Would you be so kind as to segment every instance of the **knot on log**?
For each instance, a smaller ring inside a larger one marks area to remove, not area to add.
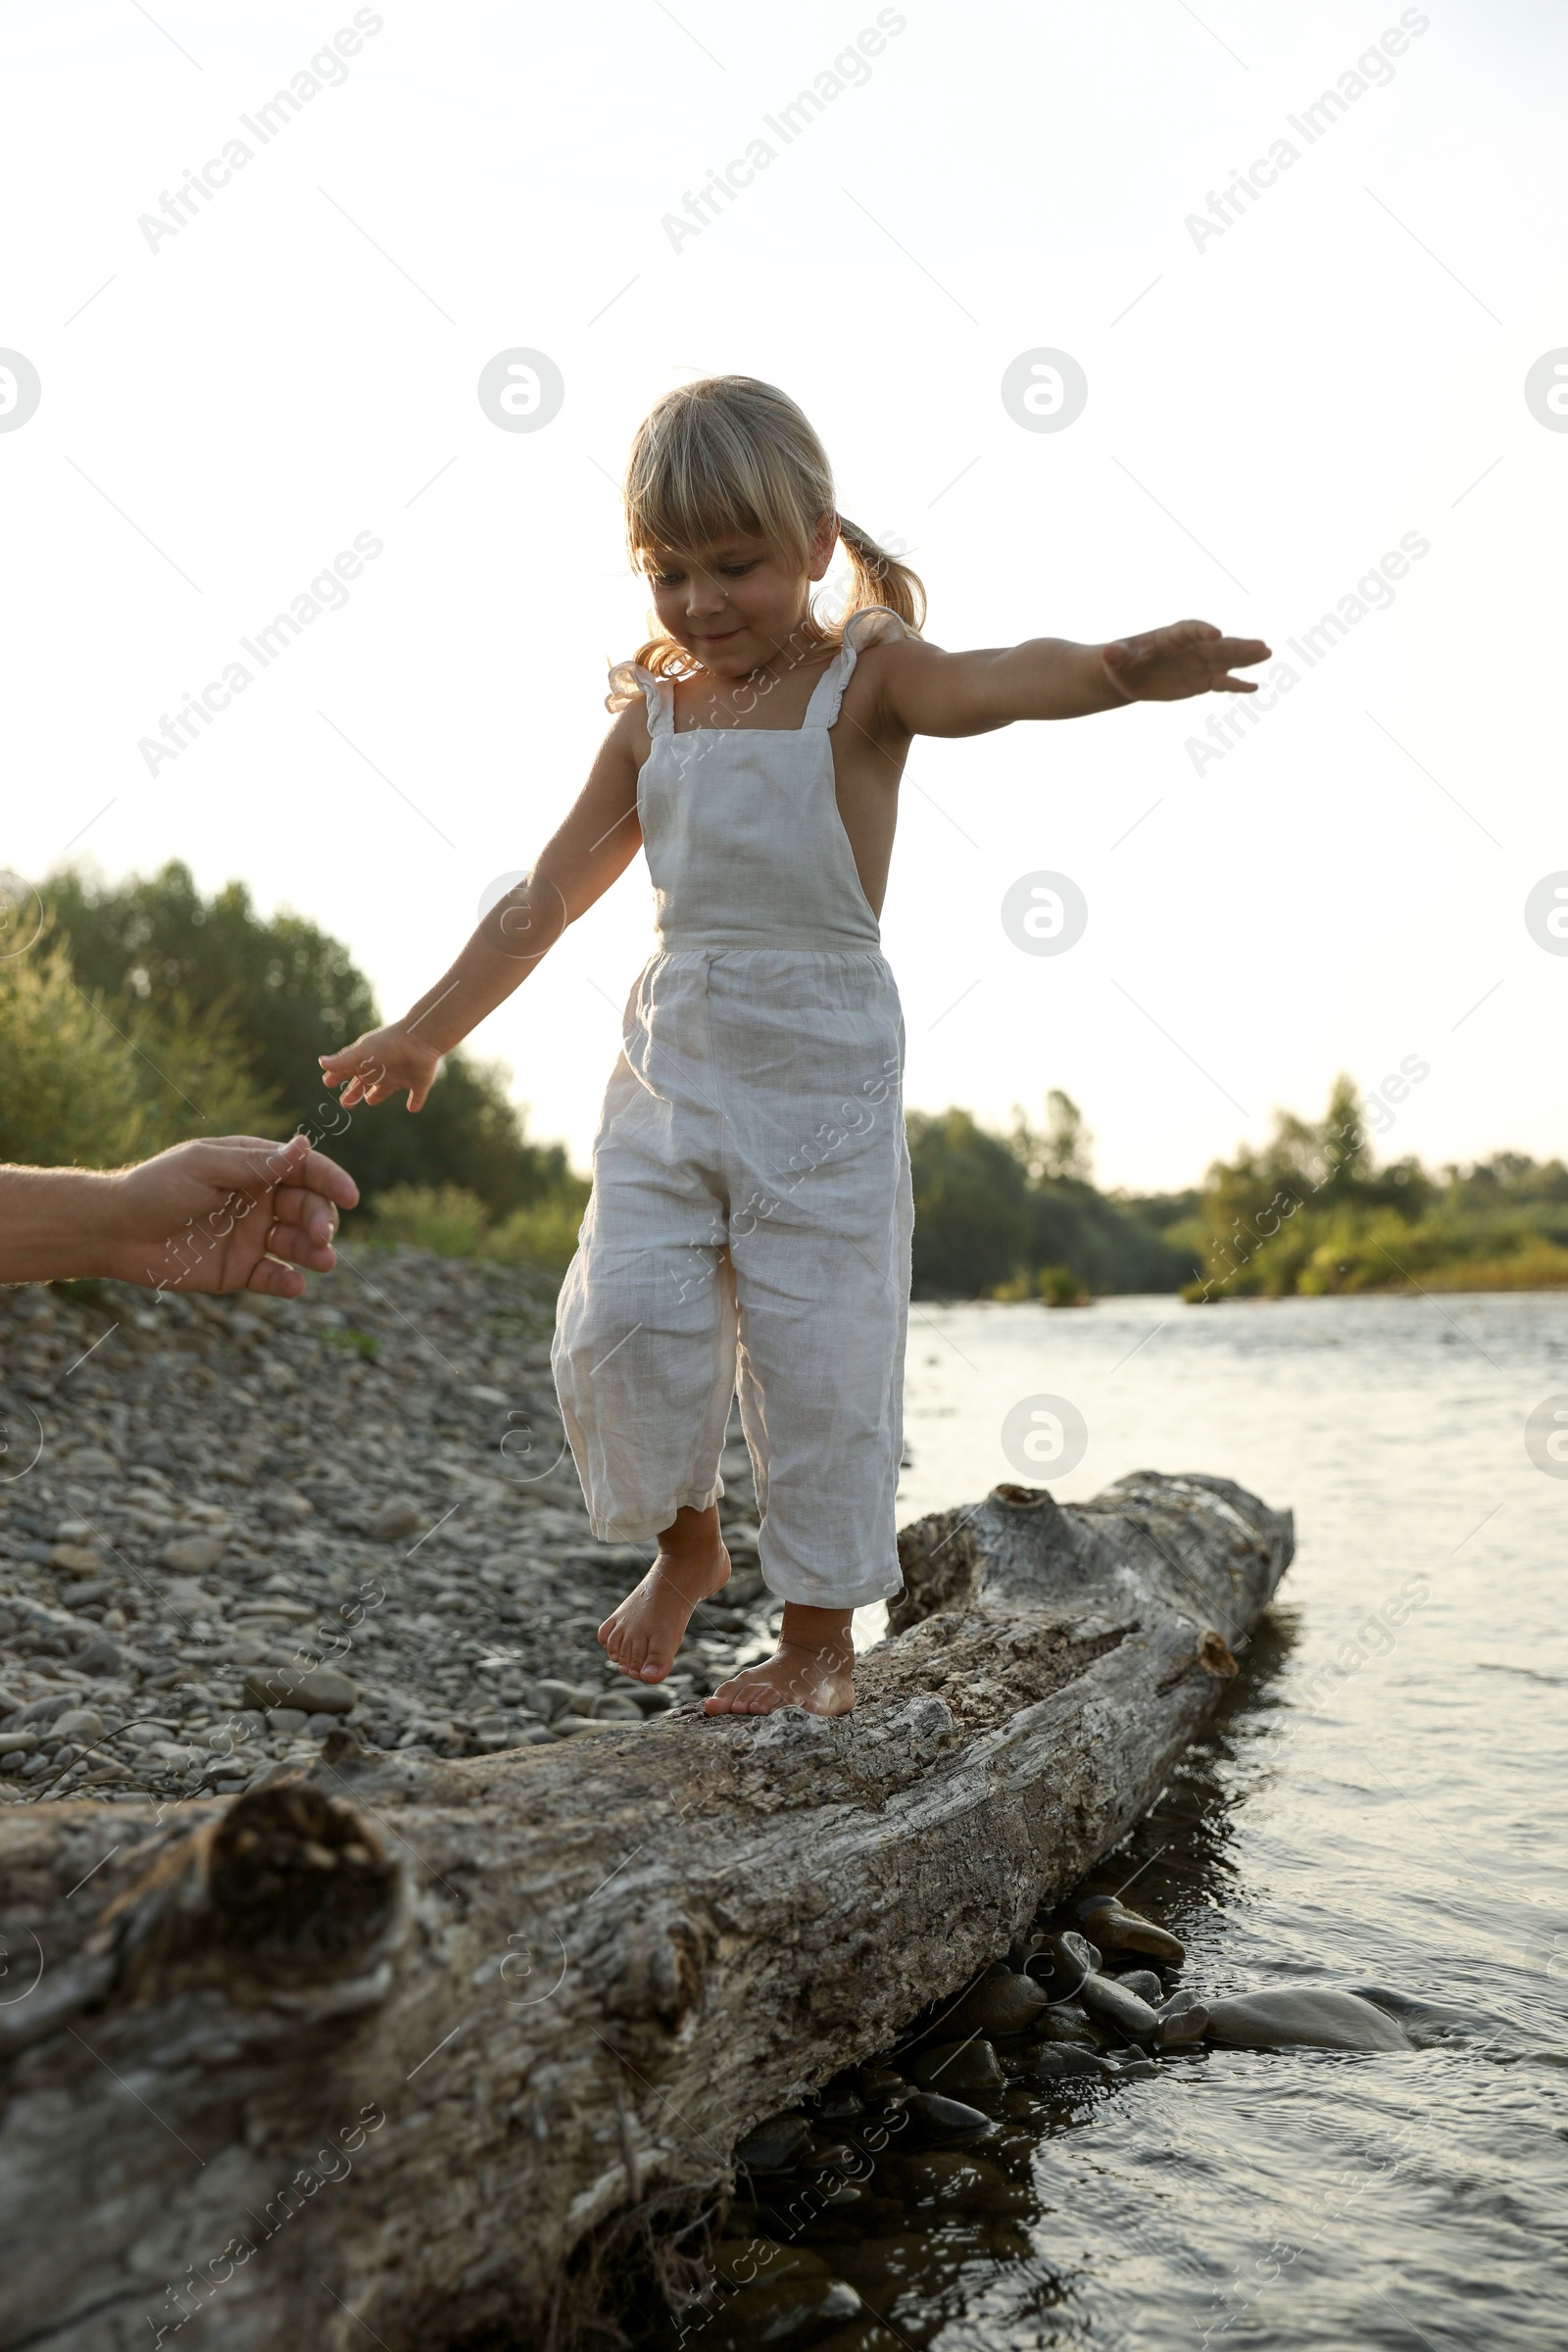
[[[676,1910],[660,1908],[629,1924],[613,1955],[615,1972],[604,1995],[606,2009],[616,2018],[631,2023],[656,2023],[672,2034],[694,2007],[703,1988],[706,1971],[701,1936],[692,1922]]]
[[[1054,1513],[1056,1509],[1054,1496],[1049,1489],[1030,1487],[1014,1483],[1003,1483],[992,1490],[992,1496],[1005,1507],[1016,1510],[1039,1510],[1049,1505]]]
[[[216,1939],[254,1958],[309,1964],[333,1963],[364,1952],[390,1925],[396,1905],[398,1873],[367,1827],[351,1811],[309,1784],[290,1782],[252,1792],[236,1800],[213,1836],[208,1862],[208,1888]]]
[[[390,1984],[389,1947],[399,1921],[400,1871],[354,1812],[307,1783],[293,1780],[242,1795],[223,1815],[170,1842],[104,1909],[88,1943],[94,1953],[118,1953],[124,1991],[141,2002],[170,1998],[197,1984],[219,1988],[238,2007],[284,2006],[327,2017],[381,1999]]]
[[[888,1627],[891,1634],[903,1633],[934,1614],[965,1604],[978,1594],[984,1574],[985,1555],[971,1524],[974,1512],[947,1511],[931,1515],[898,1532],[898,1549],[905,1590],[888,1602]]]

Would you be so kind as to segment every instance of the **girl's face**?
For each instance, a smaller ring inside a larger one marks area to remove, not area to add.
[[[737,534],[685,553],[657,548],[648,561],[648,575],[661,627],[712,675],[740,680],[771,661],[798,636],[807,617],[810,585],[824,577],[837,536],[837,516],[824,516],[813,539],[807,568],[760,537]]]

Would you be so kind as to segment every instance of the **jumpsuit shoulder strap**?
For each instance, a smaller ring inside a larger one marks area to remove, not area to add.
[[[837,720],[844,692],[854,671],[861,644],[879,642],[888,634],[910,635],[906,623],[889,607],[864,607],[852,613],[844,624],[839,655],[827,666],[814,689],[802,726],[830,728]],[[873,630],[863,626],[873,621],[877,624]]]
[[[674,686],[670,679],[658,677],[641,664],[629,661],[613,665],[609,674],[610,693],[607,699],[608,708],[616,711],[635,700],[640,691],[645,700],[650,737],[657,738],[673,732]]]

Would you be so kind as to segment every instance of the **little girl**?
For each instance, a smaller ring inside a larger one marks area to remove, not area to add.
[[[718,1523],[719,1454],[736,1386],[760,1507],[760,1571],[784,1604],[778,1652],[714,1691],[708,1711],[762,1713],[787,1704],[835,1715],[854,1706],[852,1612],[902,1589],[894,1529],[913,1206],[902,1111],[903,1019],[878,934],[903,769],[912,735],[957,736],[1210,691],[1255,692],[1231,670],[1268,659],[1268,647],[1191,620],[1102,647],[1040,638],[1007,649],[950,654],[920,639],[921,583],[838,513],[828,458],[802,411],[772,386],[732,375],[694,383],[662,399],[635,435],[624,491],[629,556],[651,584],[659,634],[611,677],[613,722],[578,801],[528,877],[486,916],[448,974],[399,1021],[321,1060],[343,1102],[425,1102],[440,1060],[524,979],[558,937],[645,851],[654,887],[657,950],[632,990],[594,1149],[592,1197],[560,1300],[553,1360],[561,1406],[597,1539],[659,1542],[655,1564],[598,1634],[618,1669],[651,1684],[667,1675],[692,1613],[731,1573]],[[838,542],[848,551],[854,584],[837,632],[810,606]]]

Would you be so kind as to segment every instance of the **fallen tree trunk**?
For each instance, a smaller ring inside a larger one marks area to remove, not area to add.
[[[667,1717],[645,1728],[447,1766],[361,1754],[345,1734],[311,1776],[234,1800],[153,1809],[79,1803],[12,1811],[0,1824],[6,1973],[0,1984],[1,2346],[94,2352],[158,2340],[200,2316],[201,2342],[232,2352],[364,2344],[433,2351],[486,2326],[543,2344],[558,2331],[565,2266],[617,2213],[694,2210],[724,2181],[734,2141],[756,2121],[888,2042],[927,2000],[956,1989],[1129,1830],[1209,1712],[1292,1554],[1291,1521],[1223,1480],[1137,1474],[1088,1505],[1059,1508],[1044,1491],[1003,1487],[974,1509],[922,1520],[901,1538],[906,1585],[889,1641],[864,1659],[853,1719]]]

